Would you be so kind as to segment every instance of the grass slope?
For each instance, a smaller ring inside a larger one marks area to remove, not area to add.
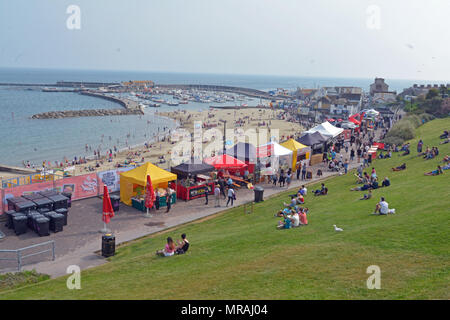
[[[393,159],[377,160],[373,163],[380,177],[388,176],[393,184],[387,188],[375,190],[370,201],[360,201],[363,192],[352,192],[348,190],[356,184],[352,174],[327,180],[329,195],[315,198],[309,194],[306,199],[310,211],[308,227],[280,231],[275,229],[278,219],[272,216],[287,199],[288,192],[255,205],[255,212],[246,216],[241,208],[231,209],[213,218],[184,225],[165,233],[148,237],[121,247],[108,264],[81,272],[81,290],[67,290],[65,277],[50,280],[13,290],[0,292],[0,299],[449,299],[450,268],[449,249],[449,185],[450,169],[444,175],[432,177],[422,174],[434,169],[445,154],[450,154],[450,144],[440,145],[439,159],[425,160],[416,156],[415,145],[419,138],[423,138],[425,146],[436,146],[440,141],[438,137],[450,124],[449,118],[430,122],[417,129],[417,138],[412,141],[412,154],[403,158],[395,153]],[[155,250],[163,247],[166,236],[178,237],[182,232],[186,232],[192,245],[188,254],[169,258],[159,258],[154,255]],[[368,290],[366,285],[368,265],[378,265],[381,269],[381,290]],[[396,208],[397,214],[388,216],[369,216],[380,196],[385,196],[391,207]],[[390,168],[398,165],[407,162],[407,171],[393,173]],[[333,223],[343,228],[344,232],[333,232]],[[309,187],[309,191],[318,188],[316,184]]]

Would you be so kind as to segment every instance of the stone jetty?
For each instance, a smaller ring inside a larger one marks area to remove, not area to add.
[[[31,117],[33,119],[54,119],[74,117],[81,117],[104,116],[108,116],[131,115],[140,115],[145,114],[141,108],[136,108],[134,109],[93,109],[77,110],[59,111],[55,111],[47,112],[36,114]]]
[[[106,95],[106,94],[97,92],[89,91],[83,91],[79,94],[87,95],[112,101],[119,104],[124,108],[118,109],[91,109],[77,110],[57,111],[53,111],[35,114],[30,119],[54,119],[74,117],[81,117],[104,116],[138,115],[143,115],[144,113],[143,107],[136,102],[132,100],[124,98],[118,98]]]

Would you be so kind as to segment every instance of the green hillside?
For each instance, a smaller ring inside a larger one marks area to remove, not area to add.
[[[352,173],[325,181],[330,193],[326,196],[312,197],[311,190],[318,188],[318,184],[310,185],[305,205],[310,208],[309,226],[287,230],[276,230],[277,219],[273,214],[281,208],[283,201],[288,201],[287,192],[255,205],[254,214],[244,214],[242,207],[228,210],[212,218],[178,227],[167,232],[142,239],[121,247],[108,264],[82,272],[81,290],[67,290],[65,277],[45,281],[13,290],[0,292],[0,299],[450,299],[450,267],[449,232],[450,210],[450,169],[439,176],[424,176],[424,172],[434,170],[443,156],[450,153],[450,144],[440,145],[439,135],[450,126],[449,118],[432,121],[418,128],[416,139],[412,141],[411,155],[402,157],[395,153],[392,159],[376,160],[373,164],[379,177],[389,176],[392,186],[375,190],[371,200],[359,201],[364,192],[349,192],[350,188],[355,186],[355,178]],[[181,233],[187,233],[192,246],[187,254],[168,258],[155,257],[154,251],[164,246],[166,237],[179,238]],[[424,146],[438,146],[441,152],[437,159],[425,160],[416,156],[415,146],[420,137],[424,142]],[[381,267],[381,290],[368,290],[366,268],[372,264]],[[381,196],[385,196],[391,207],[396,209],[396,215],[382,216],[369,215]],[[407,170],[393,173],[391,168],[402,164],[407,162]],[[333,223],[342,228],[344,232],[334,232]]]

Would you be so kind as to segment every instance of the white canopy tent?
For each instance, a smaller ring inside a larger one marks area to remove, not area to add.
[[[260,161],[262,170],[261,171],[261,175],[268,174],[272,174],[268,172],[277,172],[279,168],[287,169],[292,167],[292,159],[293,151],[280,145],[276,142],[272,141],[262,145],[257,148],[257,156]]]
[[[316,126],[305,132],[306,133],[313,133],[317,131],[325,136],[327,136],[333,138],[337,136],[342,133],[344,129],[335,127],[327,121],[323,123]]]

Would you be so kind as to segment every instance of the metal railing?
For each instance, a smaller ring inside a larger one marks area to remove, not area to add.
[[[18,271],[20,272],[22,267],[23,261],[23,259],[29,257],[48,252],[52,252],[52,261],[56,260],[55,259],[55,247],[54,240],[53,240],[41,243],[18,249],[14,250],[8,250],[0,249],[0,254],[3,253],[16,253],[16,257],[14,258],[0,258],[0,260],[4,260],[17,261],[18,267]],[[47,244],[51,244],[51,248],[37,252],[34,252],[29,254],[23,255],[23,251],[34,248],[46,245],[49,245]]]

